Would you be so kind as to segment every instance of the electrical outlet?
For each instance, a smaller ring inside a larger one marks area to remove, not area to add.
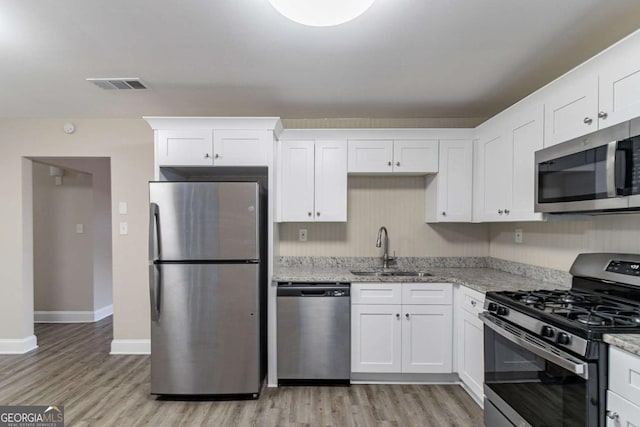
[[[128,233],[128,223],[126,222],[120,222],[119,225],[119,234],[122,235],[127,235]]]
[[[79,223],[80,224],[76,224],[76,233],[78,234],[82,234],[84,231],[83,224]]]
[[[307,229],[299,229],[299,241],[303,241],[301,242],[307,241]]]
[[[515,243],[523,243],[523,230],[521,229],[515,229],[514,238]]]

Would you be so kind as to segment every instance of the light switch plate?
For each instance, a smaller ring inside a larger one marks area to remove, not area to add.
[[[299,229],[299,241],[307,241],[307,229]]]
[[[121,202],[123,201],[119,202],[119,214],[124,215],[126,215],[128,210],[127,202]]]
[[[78,234],[82,234],[84,232],[83,225],[84,224],[78,223],[80,224],[76,224],[76,233]]]
[[[119,225],[119,234],[122,235],[127,235],[128,233],[128,223],[126,222],[120,222]]]

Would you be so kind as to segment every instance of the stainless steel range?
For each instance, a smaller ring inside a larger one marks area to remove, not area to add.
[[[603,335],[609,333],[640,333],[640,254],[595,253],[578,255],[570,271],[573,277],[571,290],[541,290],[529,292],[490,292],[486,294],[485,311],[480,315],[484,323],[485,359],[485,425],[490,426],[604,426],[606,417],[607,361],[607,344],[603,342]]]

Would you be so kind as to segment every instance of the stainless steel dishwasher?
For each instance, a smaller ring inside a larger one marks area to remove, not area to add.
[[[350,373],[350,283],[322,283],[278,282],[277,310],[278,378],[280,384],[311,383],[349,383]]]

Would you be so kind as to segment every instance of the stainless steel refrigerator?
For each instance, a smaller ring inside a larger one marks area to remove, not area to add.
[[[161,395],[224,395],[247,394],[258,397],[266,367],[266,325],[265,222],[266,196],[257,182],[150,182],[150,285],[151,307],[151,393]]]

